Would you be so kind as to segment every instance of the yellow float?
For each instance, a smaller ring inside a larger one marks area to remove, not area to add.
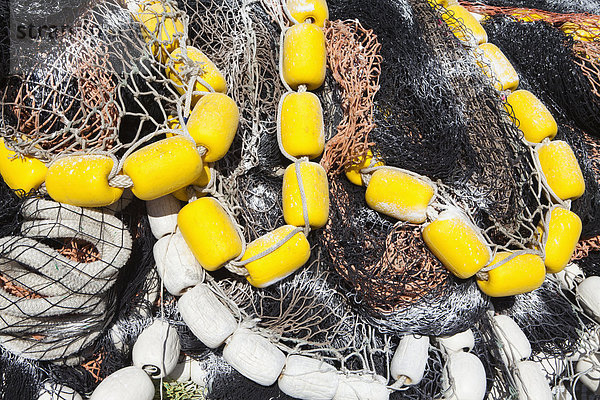
[[[110,205],[119,199],[123,193],[123,189],[110,186],[108,178],[114,164],[113,159],[107,156],[99,155],[77,155],[62,158],[57,160],[50,165],[46,177],[46,188],[50,196],[56,201],[82,207],[98,207]]]
[[[303,161],[298,163],[307,205],[308,219],[311,228],[316,229],[323,227],[327,222],[329,214],[329,190],[327,176],[325,170],[317,163]],[[284,218],[287,224],[299,227],[305,225],[302,200],[298,181],[296,173],[296,164],[294,163],[287,167],[284,174],[282,192]]]
[[[310,246],[304,233],[300,231],[296,233],[288,240],[276,249],[274,248],[284,240],[298,228],[290,225],[285,225],[259,238],[248,245],[242,261],[248,260],[264,252],[274,249],[272,252],[246,264],[245,267],[250,275],[246,278],[253,286],[261,288],[268,286],[288,276],[304,265],[308,260],[310,256]]]
[[[427,208],[433,197],[435,192],[433,187],[422,179],[416,177],[394,168],[384,167],[377,170],[372,174],[365,193],[366,201],[370,208],[384,214],[403,221],[417,224],[425,222]]]
[[[135,196],[143,200],[152,200],[170,193],[189,185],[202,175],[203,163],[196,147],[190,140],[179,135],[158,141],[136,151],[127,157],[123,165],[123,172],[130,177],[133,183],[132,191]]]
[[[192,202],[182,208],[177,217],[178,225],[182,235],[198,262],[203,268],[209,271],[217,270],[227,262],[238,257],[242,251],[242,241],[231,217],[215,199],[207,197]]]

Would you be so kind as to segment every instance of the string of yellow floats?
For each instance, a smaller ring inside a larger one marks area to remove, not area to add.
[[[247,245],[232,215],[219,200],[208,196],[201,190],[211,183],[211,164],[225,156],[233,141],[239,122],[239,110],[234,101],[226,95],[227,83],[213,62],[198,49],[184,44],[184,25],[172,8],[155,0],[148,0],[137,4],[131,15],[142,25],[142,35],[154,57],[164,65],[166,74],[191,111],[185,125],[181,125],[182,111],[168,118],[168,129],[159,130],[128,149],[121,161],[108,154],[81,154],[57,158],[47,165],[31,156],[18,156],[0,142],[0,172],[11,189],[27,192],[42,186],[53,199],[59,202],[84,207],[102,207],[116,202],[122,195],[125,188],[130,188],[136,197],[149,201],[171,194],[180,200],[190,201],[178,214],[177,221],[181,234],[197,260],[205,270],[214,271],[226,265],[234,272],[247,276],[248,281],[255,286],[264,287],[288,276],[307,262],[310,256],[310,246],[306,237],[309,232],[325,225],[329,215],[329,189],[325,170],[317,163],[309,161],[322,155],[325,141],[322,107],[316,95],[306,91],[319,88],[324,83],[326,67],[326,49],[323,28],[328,12],[326,1],[316,0],[310,10],[297,1],[289,1],[283,6],[293,26],[284,29],[280,65],[281,78],[288,91],[282,96],[279,107],[277,136],[282,153],[293,162],[284,172],[282,193],[284,221],[288,224],[278,228]],[[167,137],[136,150],[144,142],[164,133]]]
[[[450,207],[437,215],[431,208],[436,196],[436,185],[429,179],[411,172],[384,166],[370,151],[363,160],[346,171],[347,178],[354,184],[367,186],[365,195],[367,203],[372,209],[405,222],[422,224],[431,216],[431,221],[423,227],[422,236],[428,247],[449,271],[459,278],[466,279],[475,276],[479,288],[489,296],[498,297],[513,295],[529,292],[541,286],[545,278],[545,273],[557,273],[567,265],[574,251],[582,229],[581,219],[569,210],[570,201],[581,196],[585,190],[583,175],[572,149],[563,141],[551,141],[557,134],[557,123],[543,103],[527,90],[518,89],[519,78],[514,68],[498,47],[487,41],[487,34],[475,16],[457,3],[444,0],[429,0],[430,5],[441,12],[441,17],[449,26],[456,37],[483,59],[485,63],[478,62],[484,73],[492,79],[497,90],[508,94],[505,99],[505,107],[513,122],[521,131],[527,144],[534,150],[536,166],[542,182],[557,204],[553,205],[538,227],[542,249],[493,252],[479,228],[460,210]]]

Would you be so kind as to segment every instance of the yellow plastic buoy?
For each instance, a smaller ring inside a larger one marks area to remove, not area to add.
[[[579,217],[574,213],[562,207],[556,206],[550,212],[548,224],[548,229],[544,246],[545,254],[545,263],[548,273],[556,273],[561,271],[568,263],[574,251],[582,231],[582,223]]]
[[[207,151],[203,158],[205,162],[213,162],[222,158],[228,151],[233,141],[238,128],[239,118],[239,111],[235,102],[227,95],[220,93],[212,93],[204,96],[197,102],[193,110],[187,123],[188,132],[195,141],[197,145],[205,147]]]
[[[190,196],[188,195],[187,188],[191,185],[201,187],[206,187],[210,183],[211,175],[210,164],[204,164],[200,177],[189,185],[176,191],[172,193],[174,197],[181,201],[187,202],[190,200]],[[202,197],[207,194],[197,191],[195,193],[197,197]]]
[[[178,215],[177,221],[183,237],[197,260],[202,267],[209,271],[217,270],[227,262],[239,256],[242,251],[242,241],[231,217],[215,199],[209,197],[205,197],[192,202],[183,207]]]
[[[345,174],[348,180],[352,183],[359,186],[363,186],[364,184],[360,170],[370,167],[381,166],[385,164],[381,161],[374,157],[372,150],[368,150],[365,156],[359,158],[357,162],[353,164],[349,167],[345,169]],[[375,158],[375,161],[372,160]]]
[[[552,139],[556,136],[558,128],[555,120],[550,112],[538,98],[530,92],[526,90],[516,90],[507,97],[505,108],[515,123],[523,133],[526,140],[533,143],[540,143],[546,138]]]
[[[293,26],[286,30],[283,43],[282,62],[282,71],[283,77],[287,84],[295,90],[301,85],[306,85],[309,90],[314,90],[320,87],[324,83],[326,68],[326,56],[325,37],[323,31],[318,27],[313,24],[307,23],[302,23]]]
[[[446,7],[448,6],[448,1],[446,0],[428,0],[428,4],[433,8],[435,8],[439,6]]]
[[[174,115],[171,115],[167,117],[167,127],[170,129],[176,130],[180,130],[181,129],[181,125],[178,117]],[[172,133],[166,133],[167,137],[170,137],[175,135]]]
[[[186,93],[192,76],[183,75],[184,68],[193,67],[199,68],[198,76],[213,88],[215,92],[225,93],[227,90],[227,84],[223,75],[212,61],[200,50],[191,46],[187,46],[185,52],[187,59],[183,54],[182,48],[175,49],[170,55],[172,59],[167,62],[166,75],[174,84],[177,91],[182,95]],[[192,91],[200,91],[209,92],[208,88],[198,81],[196,81]],[[198,101],[201,95],[194,95],[192,98],[192,105]]]
[[[50,165],[46,177],[46,188],[49,194],[55,201],[67,204],[83,207],[98,207],[110,205],[119,199],[123,193],[123,189],[109,186],[108,177],[113,167],[114,163],[110,157],[101,155],[76,155],[59,159]]]
[[[151,50],[154,56],[164,63],[168,59],[168,54],[179,47],[179,42],[184,33],[184,26],[180,19],[174,16],[175,12],[170,6],[165,5],[160,2],[153,2],[149,4],[142,5],[136,19],[143,25],[142,30],[143,37],[147,43],[151,43]]]
[[[600,34],[600,28],[595,24],[585,21],[580,22],[576,23],[565,22],[560,28],[564,33],[570,35],[576,40],[590,42],[595,40]]]
[[[245,267],[248,271],[249,275],[247,279],[253,286],[261,288],[268,286],[288,276],[305,264],[308,260],[310,256],[310,246],[304,233],[300,231],[295,234],[287,241],[270,253],[246,264]],[[257,239],[248,245],[242,261],[250,259],[268,250],[273,249],[297,228],[295,226],[285,225]]]
[[[446,210],[440,214],[436,220],[426,226],[422,233],[423,238],[428,247],[437,258],[441,261],[444,266],[456,276],[463,279],[471,277],[487,264],[490,259],[490,253],[489,249],[480,233],[461,215],[457,212],[453,210]]]
[[[523,253],[517,255],[513,258],[505,263],[489,271],[487,280],[477,279],[477,283],[482,292],[492,297],[502,297],[525,293],[532,291],[540,287],[544,281],[545,277],[545,269],[544,262],[541,257],[536,254],[528,253]],[[513,254],[509,252],[498,252],[489,266],[499,263]]]
[[[510,13],[509,15],[518,20],[524,22],[531,22],[545,19],[545,17],[537,13],[532,12],[530,9],[516,9],[516,10]]]
[[[318,157],[322,154],[324,147],[325,140],[323,116],[321,104],[317,96],[309,92],[293,93],[287,94],[283,100],[279,120],[281,131],[281,140],[284,150],[289,154],[295,157],[299,158],[303,156],[307,156],[311,159]]]
[[[325,0],[287,0],[286,5],[292,17],[300,23],[305,22],[312,22],[316,25],[322,28],[325,22],[329,17],[329,13],[327,4]]]
[[[580,166],[574,153],[570,146],[564,141],[555,140],[551,142],[544,144],[537,149],[537,154],[540,164],[543,173],[549,186],[557,197],[563,200],[579,198],[585,191],[585,183]]]
[[[309,223],[312,228],[317,229],[323,227],[327,222],[329,214],[329,192],[327,176],[325,170],[317,163],[301,161],[303,162],[298,162],[304,191],[306,198],[308,217]],[[305,225],[304,219],[303,206],[296,171],[296,164],[291,164],[286,169],[283,179],[282,197],[283,201],[283,212],[284,218],[287,224],[300,227]]]
[[[26,194],[33,189],[37,189],[44,181],[46,176],[47,168],[44,163],[30,156],[18,157],[15,152],[8,149],[5,144],[4,139],[0,138],[0,174],[7,185],[14,190],[23,190]]]
[[[130,177],[133,182],[132,192],[137,197],[143,200],[152,200],[173,192],[190,184],[198,179],[202,173],[203,162],[194,144],[189,140],[181,136],[174,136],[151,144],[136,151],[127,157],[123,165],[123,172]]]
[[[466,41],[469,36],[466,31],[470,31],[474,38],[476,43],[477,44],[486,43],[488,39],[486,31],[484,29],[474,16],[462,6],[456,4],[454,5],[449,5],[445,8],[449,11],[442,14],[442,18],[449,26],[456,37],[462,41]]]
[[[519,81],[519,77],[516,71],[510,62],[498,47],[491,43],[484,43],[478,46],[483,51],[483,55],[489,62],[489,66],[480,64],[486,74],[492,78],[496,79],[494,85],[497,90],[507,90],[514,91],[518,87]],[[488,70],[488,66],[492,70]]]
[[[379,212],[406,222],[415,223],[423,223],[426,219],[426,210],[434,195],[434,188],[428,183],[423,180],[396,169],[387,167],[383,167],[375,171],[370,178],[365,195],[366,201],[369,207]]]

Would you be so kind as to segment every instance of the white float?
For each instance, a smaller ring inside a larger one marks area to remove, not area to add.
[[[164,236],[175,232],[177,227],[177,215],[181,208],[181,202],[170,194],[153,200],[146,201],[146,206],[151,230],[155,238],[159,239]]]
[[[240,328],[230,337],[223,351],[223,358],[234,368],[244,376],[253,381],[264,386],[270,386],[277,380],[284,366],[286,359],[284,354],[272,343],[267,339],[256,333],[244,328]]]
[[[332,400],[338,388],[339,378],[336,368],[323,361],[308,357],[297,355],[290,355],[286,361],[284,369],[278,380],[278,385],[281,391],[289,396],[305,400]]]
[[[511,317],[504,315],[495,315],[493,318],[493,322],[492,326],[497,337],[501,343],[501,347],[500,351],[503,362],[508,365],[529,357],[531,356],[531,346],[529,341],[523,332],[517,324]]]
[[[600,321],[600,276],[592,276],[583,280],[576,288],[576,293],[583,307],[590,315],[592,317],[598,321]]]
[[[403,377],[406,377],[405,385],[416,385],[422,380],[427,362],[428,358],[429,342],[429,338],[426,336],[407,335],[402,337],[392,359],[390,367],[390,372],[393,379],[399,380]]]
[[[486,390],[487,381],[484,367],[480,359],[475,355],[471,353],[461,352],[454,352],[449,355],[442,376],[442,388],[444,391],[444,399],[449,400],[483,400]]]
[[[217,348],[234,332],[237,327],[237,323],[234,317],[227,307],[226,308],[206,284],[200,284],[189,290],[178,300],[178,310],[183,319],[190,329],[198,338],[205,345],[210,348]]]
[[[339,377],[339,381],[337,390],[332,400],[389,400],[390,392],[386,386],[386,380],[384,377],[377,375],[341,374]]]
[[[575,370],[579,375],[579,381],[585,386],[593,393],[600,394],[600,359],[596,353],[589,356],[583,357],[577,362]]]
[[[575,290],[578,284],[585,279],[585,275],[581,269],[577,264],[571,263],[558,273],[552,274],[558,282],[561,288],[569,290]]]
[[[164,236],[155,243],[153,250],[154,259],[156,263],[157,270],[167,291],[175,296],[181,296],[188,288],[193,287],[200,283],[204,280],[204,270],[200,265],[189,248],[180,232],[177,232],[171,235]]]
[[[181,382],[186,382],[190,381],[191,377],[191,358],[185,355],[185,359],[181,362],[177,363],[173,371],[169,374],[167,378],[174,381]]]
[[[130,366],[117,371],[105,378],[97,387],[91,395],[90,400],[153,400],[155,392],[154,384],[147,374],[141,369],[134,366]]]
[[[447,336],[439,337],[437,339],[441,349],[448,353],[460,351],[470,352],[474,346],[474,336],[472,330],[468,328],[468,330],[461,332],[451,336]]]
[[[172,373],[176,366],[180,353],[180,343],[177,331],[167,322],[162,320],[156,319],[153,323],[144,329],[137,339],[133,347],[132,354],[133,365],[144,370],[153,378],[163,378]]]
[[[552,393],[550,387],[540,366],[532,361],[520,361],[515,364],[517,373],[515,379],[519,393],[519,400],[552,400]]]

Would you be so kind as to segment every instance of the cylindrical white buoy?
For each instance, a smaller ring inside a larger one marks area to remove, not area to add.
[[[474,337],[473,333],[471,329],[467,329],[466,331],[460,332],[454,335],[450,336],[443,336],[437,338],[439,344],[442,350],[443,350],[447,353],[460,351],[464,351],[469,352],[474,346]]]
[[[249,379],[263,386],[270,386],[277,380],[284,366],[286,360],[284,354],[272,343],[267,339],[256,333],[244,328],[240,328],[230,337],[223,350],[223,358],[240,373]]]
[[[310,400],[333,399],[338,387],[339,378],[336,368],[320,360],[308,357],[297,355],[290,355],[286,361],[284,369],[278,380],[278,385],[281,391],[289,396],[306,400]]]
[[[416,385],[422,380],[427,362],[428,358],[429,342],[429,338],[426,336],[404,335],[401,339],[392,359],[390,367],[391,375],[393,379],[398,380],[402,377],[406,377],[405,385]]]
[[[91,395],[90,400],[121,400],[125,399],[132,400],[153,400],[155,392],[154,385],[148,375],[141,369],[134,366],[130,366],[119,370],[110,375],[101,382]]]
[[[486,376],[484,366],[478,357],[471,353],[459,352],[449,354],[442,376],[442,387],[444,391],[444,398],[447,400],[483,400],[486,390]]]
[[[180,343],[177,331],[167,322],[162,320],[156,319],[152,324],[144,329],[134,344],[132,352],[132,358],[134,366],[142,369],[148,373],[152,378],[163,378],[170,374],[175,368],[180,354]]]

